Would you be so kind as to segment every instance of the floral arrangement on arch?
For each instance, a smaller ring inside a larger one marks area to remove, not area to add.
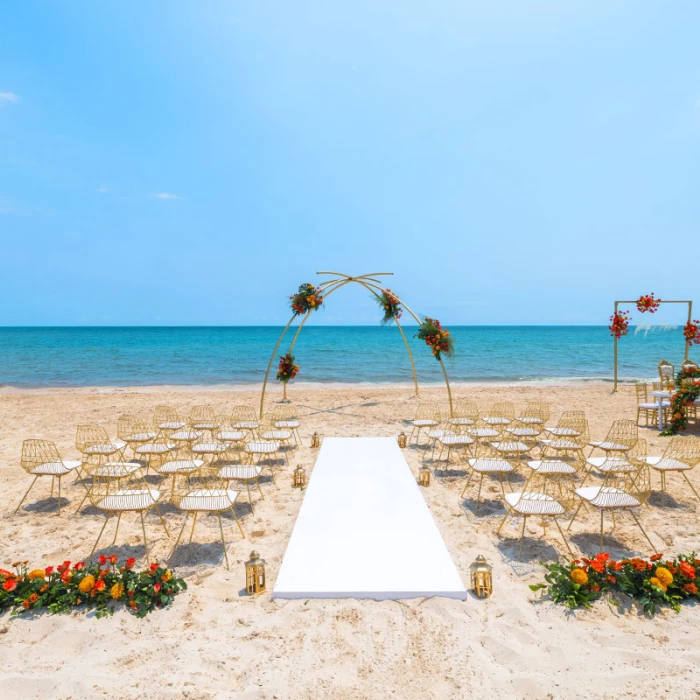
[[[157,563],[151,564],[149,570],[139,571],[134,570],[135,559],[129,558],[120,566],[116,555],[98,557],[97,565],[80,561],[72,566],[69,560],[55,567],[51,566],[29,570],[27,561],[13,563],[14,572],[0,568],[0,612],[11,608],[13,616],[29,610],[47,609],[52,613],[66,613],[78,608],[97,610],[97,617],[112,615],[116,606],[120,604],[126,605],[137,617],[143,617],[158,608],[169,606],[176,594],[187,587],[182,579],[174,577],[169,569]]]
[[[682,601],[693,598],[699,599],[700,575],[700,561],[694,554],[680,555],[672,559],[663,560],[663,554],[656,554],[648,559],[634,558],[615,561],[606,553],[600,553],[591,559],[583,557],[563,563],[542,563],[546,570],[545,583],[530,585],[530,590],[547,592],[553,601],[569,608],[585,607],[590,608],[594,602],[606,593],[622,593],[638,601],[645,613],[654,614],[667,605],[678,612]]]
[[[442,327],[439,320],[425,317],[418,328],[417,337],[425,342],[431,349],[432,353],[439,362],[441,359],[441,355],[444,354],[449,357],[453,357],[454,351],[453,340],[448,329]]]
[[[297,292],[290,296],[290,304],[291,308],[296,315],[302,315],[312,310],[317,310],[323,304],[323,297],[320,287],[315,287],[310,283],[305,283],[300,285]]]
[[[662,303],[661,299],[656,299],[654,293],[643,295],[636,301],[637,310],[644,314],[646,312],[655,313]]]
[[[388,289],[382,290],[382,294],[377,297],[377,302],[382,309],[384,314],[381,322],[383,326],[394,320],[397,320],[401,318],[403,310],[400,304],[400,300]]]
[[[693,405],[694,401],[700,397],[700,369],[692,363],[682,368],[676,375],[676,388],[671,398],[670,411],[670,419],[667,426],[661,435],[666,436],[674,435],[686,429],[688,424],[688,408]]]
[[[280,356],[280,360],[278,366],[278,371],[276,376],[277,380],[286,383],[295,378],[299,372],[299,365],[295,363],[295,356],[289,352],[284,355]]]
[[[700,321],[696,319],[692,320],[694,321],[689,321],[685,324],[684,329],[684,337],[688,345],[700,344]]]
[[[629,311],[615,312],[610,318],[611,323],[608,327],[612,336],[618,339],[628,334],[630,315]]]

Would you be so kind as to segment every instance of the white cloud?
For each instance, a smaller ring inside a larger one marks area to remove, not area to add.
[[[19,96],[12,92],[0,92],[0,101],[18,102]]]
[[[101,193],[105,193],[109,192],[109,189],[107,187],[101,186],[96,189],[96,192]]]
[[[159,192],[157,193],[151,193],[148,197],[152,199],[169,200],[180,200],[185,199],[178,195],[166,192]]]

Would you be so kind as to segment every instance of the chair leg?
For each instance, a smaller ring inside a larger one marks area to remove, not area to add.
[[[231,510],[231,511],[242,535],[243,539],[246,539],[246,537],[243,530],[240,522],[237,516],[236,515],[233,504],[232,503]]]
[[[193,535],[197,518],[198,514],[199,513],[195,512],[194,515],[192,527],[189,540],[190,544],[192,541]]]
[[[475,511],[475,515],[478,516],[478,513],[480,501],[480,496],[482,488],[484,476],[484,474],[482,474],[480,479],[478,492],[477,497],[477,502]]]
[[[186,512],[185,518],[183,522],[182,528],[181,528],[174,546],[169,558],[167,562],[168,566],[169,566],[181,539],[183,533],[189,516],[189,512]]]
[[[112,545],[113,547],[116,543],[117,537],[120,524],[120,521],[122,513],[120,512],[118,515],[118,517],[115,532],[113,541]]]
[[[570,521],[568,526],[567,527],[567,531],[570,531],[571,527],[579,512],[583,504],[583,500],[581,500],[578,507],[575,512]]]
[[[226,543],[225,543],[223,527],[221,517],[221,512],[217,513],[219,523],[221,536],[223,551],[226,563],[227,570],[230,570],[229,562],[227,552]]]
[[[58,481],[58,516],[60,516],[61,512],[61,476],[57,477]]]
[[[255,482],[258,489],[260,493],[262,501],[263,499],[264,501],[264,495],[261,488],[258,477],[256,477]]]
[[[150,560],[146,534],[144,516],[143,511],[139,511],[142,526],[142,530],[144,539],[144,546],[146,557],[147,563],[150,564]]]
[[[687,475],[683,470],[681,473],[690,487],[693,492],[698,500],[700,500],[700,496],[690,481]]]
[[[246,480],[246,486],[249,499],[249,503],[251,508],[251,512],[254,516],[254,510],[253,501],[250,490],[250,482]]]
[[[499,526],[496,533],[497,537],[499,535],[501,530],[507,519],[510,514],[510,513],[506,508],[506,513]]]
[[[474,471],[471,471],[464,488],[460,498],[463,498],[469,484],[474,474]]]
[[[603,539],[604,517],[604,511],[601,507],[600,514],[600,552],[604,551],[603,550]]]
[[[168,531],[166,523],[163,517],[157,504],[154,504],[154,506],[158,515],[165,532],[167,537],[170,537],[169,531]]]
[[[636,523],[644,535],[651,548],[652,552],[656,553],[656,549],[645,531],[636,515],[633,510],[630,510],[630,514],[631,513]]]
[[[526,523],[527,516],[523,516],[523,526],[522,526],[520,542],[519,549],[519,555],[518,560],[521,561],[522,557],[522,550],[525,531]]]
[[[574,555],[569,544],[567,539],[566,538],[556,517],[553,518],[553,519],[558,529],[567,548],[572,559],[574,558]]]
[[[109,514],[106,514],[105,517],[105,522],[104,522],[101,530],[89,556],[88,561],[91,561],[94,553],[108,522],[109,518]]]
[[[15,510],[16,514],[19,510],[21,506],[39,477],[36,475],[30,486]]]

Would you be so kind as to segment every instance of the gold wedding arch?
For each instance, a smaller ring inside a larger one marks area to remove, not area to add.
[[[393,272],[379,272],[356,276],[352,276],[337,272],[321,271],[317,275],[329,275],[333,278],[323,282],[318,286],[323,295],[324,300],[331,294],[350,283],[356,283],[367,289],[378,299],[385,290],[381,286],[379,277],[392,276]],[[280,335],[272,353],[266,371],[263,383],[260,404],[260,418],[263,419],[265,394],[271,368],[284,338],[294,321],[300,314],[294,313]],[[406,347],[412,370],[415,392],[417,396],[419,392],[418,380],[412,353],[404,331],[397,318],[393,320],[400,332]],[[312,312],[310,309],[305,313],[294,335],[288,352],[292,354],[296,342],[302,329]],[[448,376],[442,358],[438,358],[446,385],[451,413],[452,409],[452,396]],[[422,321],[392,290],[392,293],[401,305],[413,318],[420,325]],[[286,382],[284,388],[284,397],[286,400]]]

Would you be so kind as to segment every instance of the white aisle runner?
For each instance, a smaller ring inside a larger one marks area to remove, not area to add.
[[[393,438],[326,438],[323,443],[273,591],[273,598],[349,598],[396,599],[430,596],[442,596],[466,600],[466,590],[403,454]]]

